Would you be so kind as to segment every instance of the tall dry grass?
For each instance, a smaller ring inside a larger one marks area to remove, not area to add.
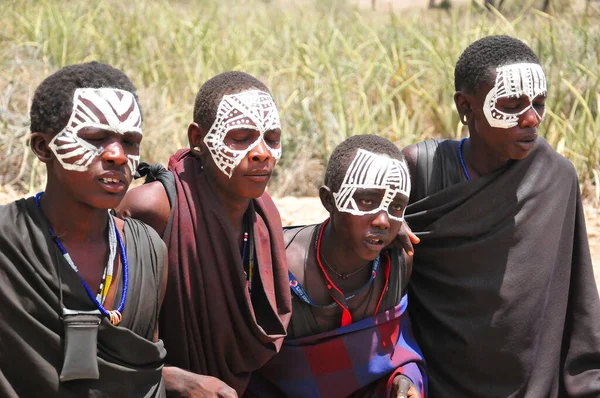
[[[191,119],[194,97],[203,81],[224,70],[242,70],[261,78],[271,89],[280,108],[284,133],[284,156],[269,190],[277,194],[315,194],[331,149],[343,139],[354,134],[372,133],[384,136],[402,146],[432,137],[458,137],[464,134],[453,105],[453,67],[460,53],[471,42],[489,34],[509,34],[523,39],[540,55],[549,79],[548,117],[540,131],[554,147],[574,162],[583,183],[593,182],[600,168],[600,11],[592,7],[583,14],[575,14],[566,9],[552,16],[533,10],[531,1],[524,7],[511,6],[509,15],[486,12],[475,6],[454,9],[412,12],[400,15],[360,11],[338,0],[288,2],[278,1],[153,1],[147,0],[90,2],[82,0],[57,1],[25,0],[4,0],[0,5],[0,182],[20,191],[35,191],[44,185],[44,171],[26,148],[29,104],[35,87],[50,73],[67,64],[96,59],[123,69],[137,84],[145,117],[142,160],[164,163],[175,150],[186,145],[186,128]]]

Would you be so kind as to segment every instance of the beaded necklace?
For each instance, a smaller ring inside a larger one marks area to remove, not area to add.
[[[80,275],[77,267],[53,230],[48,221],[48,229],[53,240],[61,252],[64,258],[72,269],[79,277],[82,284],[91,300],[95,303],[97,307],[104,316],[108,317],[111,323],[116,326],[122,321],[122,311],[125,303],[128,290],[128,261],[125,248],[117,227],[112,216],[109,213],[109,259],[103,273],[103,278],[96,297],[91,291],[84,279]],[[123,286],[120,303],[116,310],[107,311],[103,305],[111,283],[117,241],[120,248],[123,270]],[[39,192],[35,197],[35,202],[41,213],[40,199],[44,192]]]
[[[465,175],[467,179],[467,180],[471,180],[471,177],[467,169],[466,165],[464,161],[462,149],[464,143],[467,139],[468,138],[463,138],[459,143],[458,150],[459,158]]]
[[[340,278],[340,279],[345,280],[355,275],[356,275],[363,270],[370,264],[368,263],[367,263],[360,267],[356,270],[349,273],[341,273],[336,270],[330,265],[327,262],[323,256],[321,256],[321,260],[326,267],[335,275]]]
[[[254,269],[254,243],[251,232],[252,228],[251,224],[248,220],[249,217],[245,217],[245,222],[244,222],[246,229],[243,236],[243,245],[241,250],[242,264],[244,268],[244,272],[246,279],[248,283],[248,289],[251,293],[252,288],[252,284]],[[246,272],[246,252],[247,246],[249,246],[248,254],[248,268]]]
[[[379,265],[379,257],[373,261],[373,268],[371,276],[369,280],[365,285],[352,295],[346,296],[331,279],[327,273],[321,261],[321,242],[324,229],[330,219],[328,219],[321,225],[316,242],[316,254],[317,262],[326,280],[326,286],[330,295],[334,301],[342,310],[342,314],[341,327],[349,326],[353,322],[351,313],[347,302],[351,297],[355,297],[359,292],[372,285],[376,277]],[[377,314],[384,296],[388,288],[391,265],[390,256],[386,255],[387,259],[386,276],[385,284],[383,288],[374,313]],[[297,293],[305,293],[298,296],[304,301],[314,306],[305,291],[298,289],[301,285],[295,280],[290,282],[292,289]]]

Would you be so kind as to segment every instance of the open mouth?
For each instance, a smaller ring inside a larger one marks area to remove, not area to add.
[[[377,245],[381,245],[385,242],[381,239],[375,238],[367,238],[367,242],[371,244]]]
[[[118,179],[112,178],[102,178],[99,180],[106,184],[113,183],[120,183],[122,182]]]
[[[372,237],[367,237],[364,241],[367,247],[370,251],[377,252],[381,251],[384,247],[386,243],[387,242],[383,239],[376,237],[374,237],[370,236]]]
[[[103,189],[108,192],[113,193],[121,193],[126,190],[128,185],[125,180],[117,176],[113,177],[109,176],[99,177],[98,179]]]

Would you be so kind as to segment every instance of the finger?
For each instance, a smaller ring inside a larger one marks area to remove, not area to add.
[[[403,377],[399,380],[398,387],[397,398],[407,398],[409,389],[411,387],[411,383],[409,379],[405,377]]]
[[[420,238],[417,237],[416,234],[414,234],[412,230],[408,225],[406,221],[404,221],[402,227],[402,229],[407,236],[408,234],[408,236],[410,240],[413,244],[417,244],[420,242]]]
[[[411,241],[411,236],[409,235],[414,235],[406,223],[407,222],[403,222],[399,232],[396,239],[397,245],[401,248],[410,256],[414,254],[414,250]]]
[[[413,244],[418,244],[420,242],[420,238],[410,230],[408,231],[410,240]]]
[[[412,385],[409,389],[407,395],[408,393],[408,398],[418,398],[420,397],[418,391],[414,385]]]
[[[221,398],[238,398],[238,395],[236,391],[231,389],[229,389],[225,391],[221,391],[218,396]]]

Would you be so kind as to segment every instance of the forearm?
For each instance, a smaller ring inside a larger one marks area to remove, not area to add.
[[[170,366],[164,366],[162,372],[168,397],[178,398],[190,395],[186,392],[185,373],[189,373],[182,369],[176,367]]]
[[[237,398],[238,396],[235,390],[234,390],[222,381],[214,377],[205,375],[200,375],[180,368],[169,366],[165,366],[162,373],[166,388],[167,393],[167,397],[179,398],[188,397],[192,398],[199,397]]]

